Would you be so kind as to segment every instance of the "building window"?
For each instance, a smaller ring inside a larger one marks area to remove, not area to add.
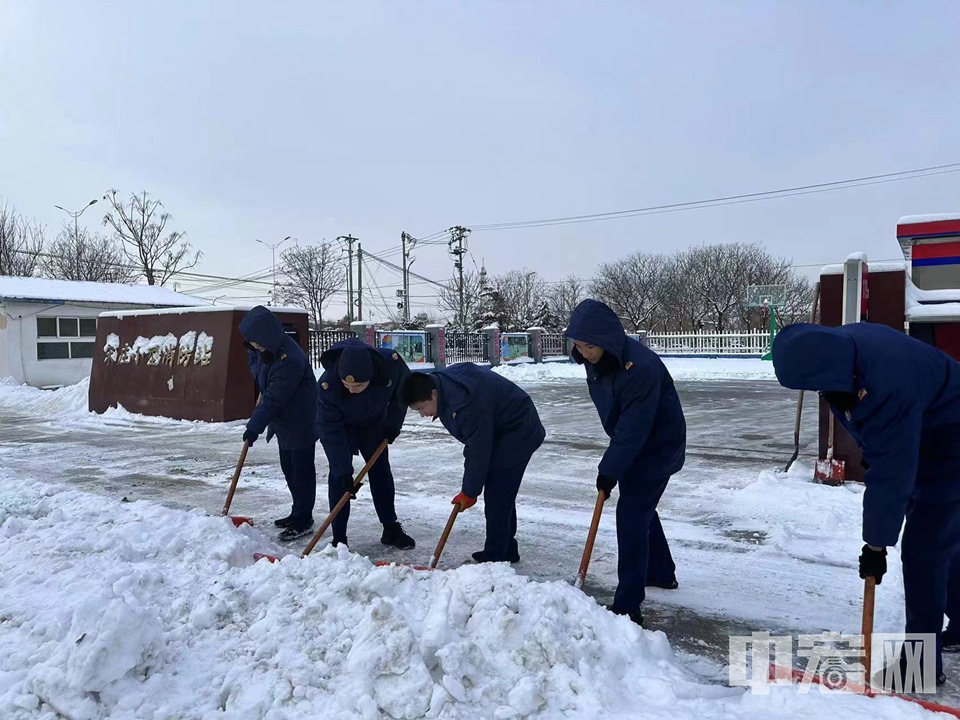
[[[70,354],[72,359],[88,358],[92,358],[94,354],[94,342],[70,342]]]
[[[57,322],[57,318],[53,317],[37,317],[37,333],[38,337],[58,337]]]
[[[37,342],[37,360],[70,359],[70,343],[64,342]]]
[[[95,343],[91,341],[59,341],[63,339],[84,338],[96,338],[97,318],[57,317],[37,317],[37,360],[72,359],[88,359],[93,357]]]
[[[58,325],[59,337],[79,337],[79,322],[78,318],[62,318],[58,318]]]

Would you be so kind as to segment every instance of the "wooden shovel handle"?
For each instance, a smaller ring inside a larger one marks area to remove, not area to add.
[[[300,558],[303,558],[310,554],[323,535],[335,519],[343,507],[360,488],[363,480],[371,468],[388,445],[388,441],[384,439],[357,476],[354,482],[353,491],[347,491],[343,495],[324,522],[320,526],[302,553]]]
[[[871,687],[871,677],[872,638],[874,622],[875,596],[876,581],[873,576],[868,576],[864,581],[864,594],[861,632],[864,638],[863,655],[863,665],[865,672],[865,680],[864,684],[867,688]]]
[[[227,516],[229,512],[241,472],[245,462],[250,445],[248,441],[244,441],[241,453],[235,470],[224,506],[222,510],[222,516]],[[259,405],[262,398],[262,393],[258,395],[256,405]]]
[[[249,442],[244,441],[242,448],[230,486],[226,500],[222,512],[222,516],[227,516],[229,512],[238,483],[239,478],[246,459],[249,448]]]
[[[437,565],[441,554],[444,548],[452,529],[457,516],[461,511],[461,503],[455,504],[447,521],[437,546],[431,559],[429,565],[429,569],[434,569]]]
[[[584,551],[575,583],[576,589],[581,589],[584,583],[588,568],[591,558],[603,508],[606,497],[603,491],[598,491],[598,495]]]

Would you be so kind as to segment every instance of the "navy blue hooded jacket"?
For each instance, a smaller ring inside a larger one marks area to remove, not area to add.
[[[599,466],[599,473],[620,482],[637,478],[662,479],[674,474],[682,468],[685,458],[686,427],[682,408],[671,376],[658,356],[639,342],[627,336],[617,315],[606,304],[593,300],[585,300],[574,310],[566,333],[568,337],[602,348],[606,357],[597,365],[587,362],[575,348],[574,359],[586,365],[588,388],[604,429],[611,440]]]
[[[266,307],[256,306],[244,317],[239,326],[240,332],[248,342],[255,342],[268,350],[268,355],[248,348],[247,355],[248,364],[263,396],[247,424],[247,428],[259,435],[270,425],[283,449],[297,449],[317,442],[314,422],[316,399],[316,386],[312,369],[306,355],[298,344],[286,334],[279,320]]]
[[[464,444],[464,472],[461,491],[469,497],[478,497],[489,480],[496,482],[496,470],[527,462],[545,439],[545,431],[535,407],[528,394],[512,382],[487,368],[481,368],[471,363],[462,363],[432,373],[438,395],[438,417],[451,435]]]
[[[869,323],[857,323],[834,328],[808,324],[789,325],[778,334],[773,347],[773,362],[780,384],[792,389],[847,393],[856,398],[848,413],[832,408],[838,420],[864,450],[863,542],[880,547],[896,544],[910,498],[935,502],[960,499],[960,365],[939,350],[888,327]]]
[[[352,460],[354,447],[347,435],[353,428],[367,428],[375,424],[398,431],[402,428],[407,409],[399,400],[397,392],[410,372],[404,360],[392,350],[372,347],[358,339],[349,339],[336,344],[320,356],[324,372],[317,384],[317,409],[316,418],[319,437],[327,455],[331,473],[336,477],[353,475]],[[371,356],[374,374],[367,389],[360,394],[350,394],[341,382],[338,367],[341,354],[346,347],[358,347],[367,349]]]

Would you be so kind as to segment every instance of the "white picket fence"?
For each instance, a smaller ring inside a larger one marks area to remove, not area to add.
[[[765,353],[769,346],[769,331],[753,331],[745,333],[736,332],[714,333],[674,333],[648,334],[647,338],[649,347],[660,355],[707,355],[730,356],[759,356]]]

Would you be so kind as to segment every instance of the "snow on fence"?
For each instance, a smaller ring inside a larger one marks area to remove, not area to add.
[[[768,350],[770,337],[769,332],[760,330],[743,333],[739,332],[709,333],[668,333],[648,334],[647,339],[649,348],[662,355],[709,355],[732,356],[761,356]]]

